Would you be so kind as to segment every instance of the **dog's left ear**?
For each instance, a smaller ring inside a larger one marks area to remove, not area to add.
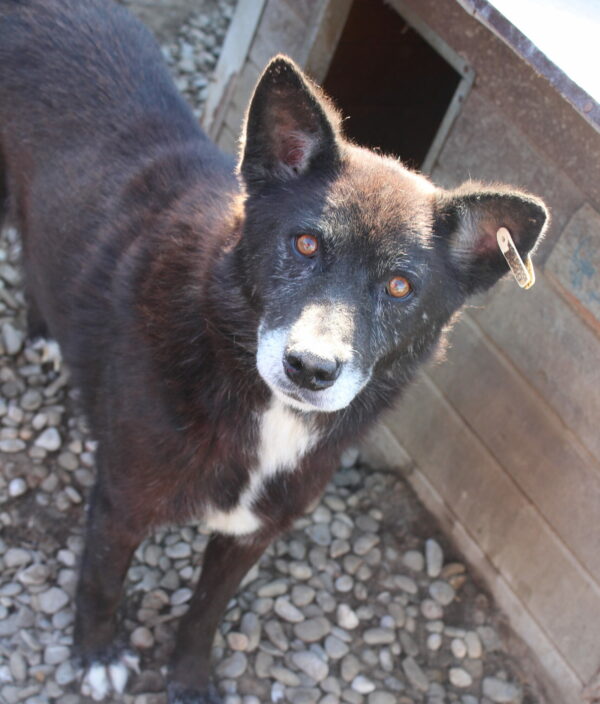
[[[292,60],[284,56],[277,56],[268,65],[258,82],[247,113],[242,140],[242,156],[239,169],[249,191],[253,191],[272,181],[285,181],[295,178],[311,169],[332,170],[339,161],[338,139],[339,131],[339,116],[328,100],[316,85],[312,84]]]
[[[439,197],[436,222],[437,234],[445,239],[450,251],[450,260],[457,270],[465,293],[469,295],[488,289],[501,277],[508,272],[509,268],[497,242],[497,232],[502,227],[507,228],[523,261],[541,239],[549,219],[549,212],[541,199],[506,186],[485,187],[474,183],[468,183],[453,191],[445,192]]]

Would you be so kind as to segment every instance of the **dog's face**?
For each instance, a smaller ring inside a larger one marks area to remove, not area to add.
[[[453,313],[470,293],[487,288],[508,270],[496,243],[496,232],[501,225],[508,228],[522,256],[532,250],[548,216],[540,200],[504,187],[483,188],[473,183],[451,192],[435,188],[427,179],[403,167],[396,159],[386,158],[348,143],[340,136],[338,116],[323,97],[288,59],[279,57],[270,63],[258,84],[248,113],[240,172],[247,191],[245,227],[240,249],[250,298],[260,312],[256,365],[267,386],[287,404],[304,411],[337,411],[349,405],[370,380],[374,370],[392,366],[397,359],[424,357]]]

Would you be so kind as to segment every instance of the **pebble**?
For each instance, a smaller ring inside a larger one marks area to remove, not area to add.
[[[150,629],[144,626],[137,627],[131,634],[130,641],[134,647],[142,649],[147,649],[152,647],[154,643],[154,637]]]
[[[455,658],[459,659],[463,659],[467,654],[467,647],[465,643],[462,639],[458,638],[454,638],[451,642],[450,647],[451,651]]]
[[[438,633],[431,633],[427,638],[427,646],[430,650],[435,652],[439,650],[442,644],[442,636]]]
[[[7,354],[13,356],[19,353],[23,345],[25,337],[22,331],[16,328],[9,323],[5,323],[2,327],[2,341]]]
[[[470,687],[473,681],[471,675],[463,668],[454,667],[449,669],[449,677],[450,683],[454,686],[458,688],[466,688]]]
[[[439,576],[441,572],[443,564],[443,552],[438,542],[433,539],[427,539],[425,546],[425,556],[428,576],[434,578]]]
[[[35,441],[35,446],[42,448],[49,452],[57,451],[61,446],[61,437],[57,429],[51,426],[42,432]]]
[[[481,658],[483,653],[481,641],[477,633],[473,631],[471,631],[465,634],[465,641],[467,649],[468,657],[472,659],[477,659]]]
[[[42,612],[51,615],[56,613],[66,605],[69,601],[69,596],[64,590],[57,587],[52,587],[38,595],[39,606]]]
[[[384,628],[374,628],[368,629],[363,633],[364,642],[370,645],[380,645],[393,643],[395,640],[395,634],[393,630]]]
[[[496,704],[515,704],[521,701],[522,694],[520,688],[510,682],[494,677],[486,677],[483,681],[483,694]]]
[[[304,622],[299,623],[294,626],[294,632],[296,636],[305,642],[310,643],[316,642],[322,640],[331,630],[331,625],[327,619],[323,617],[318,617],[305,620]]]
[[[376,685],[368,678],[362,675],[357,675],[359,676],[355,677],[351,684],[352,689],[361,694],[368,694],[372,692],[376,689]]]
[[[236,679],[242,675],[246,670],[248,663],[246,655],[241,652],[237,652],[226,658],[217,664],[216,671],[219,677]]]
[[[425,564],[425,560],[421,552],[415,550],[411,550],[404,553],[403,558],[403,563],[410,569],[416,572],[421,572],[424,568]]]
[[[336,660],[343,658],[349,651],[349,647],[339,638],[333,635],[329,635],[325,640],[324,646],[327,654],[331,659]]]
[[[379,536],[372,534],[365,534],[361,536],[354,542],[353,547],[353,551],[356,555],[363,556],[365,555],[373,548],[378,544],[380,540]]]
[[[375,691],[369,695],[368,700],[368,704],[398,704],[398,700],[395,695],[387,692],[379,691]],[[408,704],[407,700],[404,704]]]
[[[26,444],[21,440],[17,438],[8,438],[6,439],[0,439],[0,452],[11,454],[23,451],[26,447]],[[22,485],[23,480],[15,479],[9,483],[17,482],[16,486],[20,489]],[[11,496],[17,496],[21,494],[11,494]]]
[[[341,603],[337,608],[336,615],[338,625],[342,628],[352,630],[358,626],[360,622],[356,614],[348,604]]]
[[[275,600],[274,609],[277,615],[283,619],[292,623],[298,623],[304,620],[304,614],[285,597],[279,597]]]
[[[402,667],[406,676],[414,687],[420,691],[425,692],[429,689],[429,680],[419,665],[413,657],[407,657],[402,662]]]
[[[329,672],[329,669],[326,663],[314,653],[309,651],[300,651],[292,654],[291,658],[295,665],[309,676],[313,678],[316,682],[320,682],[326,678]]]
[[[4,554],[4,563],[6,567],[10,569],[27,565],[32,559],[31,553],[24,549],[15,547],[13,548],[9,548]]]
[[[433,599],[443,606],[449,605],[453,600],[455,596],[455,591],[446,581],[438,580],[431,583],[429,587],[429,592]]]

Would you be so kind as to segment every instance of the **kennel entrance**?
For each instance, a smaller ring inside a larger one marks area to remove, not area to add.
[[[408,166],[429,172],[462,101],[472,82],[472,72],[463,59],[446,45],[401,2],[385,2],[381,0],[353,0],[349,13],[323,83],[324,90],[334,98],[344,117],[344,133],[358,144],[400,157]]]

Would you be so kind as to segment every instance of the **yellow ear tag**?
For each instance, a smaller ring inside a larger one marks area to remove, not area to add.
[[[509,266],[514,277],[520,287],[526,289],[531,288],[535,282],[535,275],[531,259],[528,254],[524,263],[507,228],[501,227],[497,232],[497,241],[500,249]]]

